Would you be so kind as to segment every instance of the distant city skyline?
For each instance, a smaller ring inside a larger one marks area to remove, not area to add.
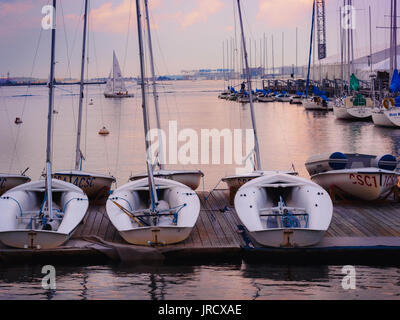
[[[236,0],[149,0],[151,13],[153,44],[155,55],[156,71],[157,75],[179,74],[184,70],[222,68],[222,45],[227,40],[234,37],[239,44],[240,38],[237,15]],[[254,67],[254,56],[257,51],[257,67],[259,63],[260,41],[265,33],[267,40],[269,68],[271,65],[271,37],[274,36],[274,64],[276,68],[282,67],[282,32],[284,32],[285,46],[284,65],[289,66],[296,63],[295,36],[298,28],[298,66],[306,64],[309,46],[312,0],[243,0],[242,5],[246,38],[252,40],[251,54]],[[41,29],[42,12],[40,8],[52,2],[47,0],[0,0],[0,20],[2,24],[0,35],[2,46],[0,64],[0,75],[5,76],[9,71],[11,77],[25,77],[46,78],[48,74],[50,31]],[[90,5],[89,43],[88,47],[89,65],[89,78],[100,78],[107,77],[111,68],[113,50],[115,50],[125,77],[137,77],[139,69],[136,23],[136,7],[135,0],[91,0]],[[79,74],[82,39],[82,20],[83,0],[59,0],[57,4],[56,77],[61,78],[78,78]],[[390,21],[388,17],[390,6],[390,0],[353,0],[353,4],[357,9],[357,13],[354,48],[356,56],[369,55],[368,5],[372,7],[372,39],[374,49],[378,50],[389,45],[389,30],[375,28],[379,26],[388,26]],[[327,28],[327,57],[335,55],[339,52],[339,7],[344,4],[342,0],[326,0]]]

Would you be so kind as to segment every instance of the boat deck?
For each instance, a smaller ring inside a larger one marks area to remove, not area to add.
[[[400,203],[392,201],[370,202],[335,203],[332,222],[322,241],[316,246],[305,248],[263,248],[256,244],[246,232],[239,229],[241,223],[233,207],[229,205],[229,194],[227,190],[219,189],[212,192],[198,192],[201,203],[201,209],[199,218],[190,236],[183,242],[174,245],[160,246],[152,248],[129,245],[120,236],[108,218],[104,205],[97,205],[91,204],[83,223],[79,225],[73,236],[63,247],[50,250],[14,249],[0,247],[0,262],[31,259],[50,258],[64,258],[68,261],[75,257],[80,262],[84,257],[94,261],[98,258],[117,260],[125,260],[124,255],[135,255],[140,256],[144,251],[151,252],[155,260],[179,261],[214,260],[222,259],[230,261],[241,258],[271,262],[314,262],[323,263],[327,262],[392,263],[399,261],[400,253]]]

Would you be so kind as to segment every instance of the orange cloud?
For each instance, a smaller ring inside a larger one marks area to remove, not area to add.
[[[181,24],[181,28],[185,28],[198,22],[206,22],[209,16],[214,14],[220,11],[224,7],[224,3],[220,0],[196,0],[196,8],[192,11],[184,15],[183,20]]]
[[[286,26],[291,27],[296,26],[299,22],[303,22],[307,14],[309,14],[311,19],[312,6],[313,0],[259,0],[259,7],[257,16],[257,20],[262,20],[272,26],[277,27],[282,27]]]
[[[10,15],[21,14],[23,14],[33,7],[32,1],[25,1],[27,2],[7,3],[0,3],[0,16],[3,17]]]

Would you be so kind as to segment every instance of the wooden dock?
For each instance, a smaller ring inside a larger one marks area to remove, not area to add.
[[[52,250],[13,249],[0,247],[0,262],[21,261],[51,257],[69,261],[75,257],[79,262],[83,257],[92,262],[102,258],[106,260],[125,260],[123,256],[134,257],[151,257],[155,260],[187,262],[224,259],[228,261],[245,259],[271,262],[344,263],[358,262],[363,263],[398,263],[400,256],[400,203],[389,201],[368,203],[363,202],[335,204],[332,222],[324,238],[318,245],[307,248],[263,248],[257,245],[246,232],[240,230],[241,223],[233,207],[229,206],[229,195],[227,190],[215,190],[211,192],[197,192],[201,202],[200,216],[191,234],[185,241],[178,244],[156,247],[144,247],[129,245],[121,237],[108,218],[104,205],[91,204],[83,223],[78,227],[73,236],[63,247]]]

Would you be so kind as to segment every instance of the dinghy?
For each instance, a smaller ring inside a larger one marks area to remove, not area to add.
[[[278,171],[279,172],[270,172],[244,183],[235,194],[234,203],[235,209],[240,220],[257,243],[263,246],[278,247],[311,246],[319,242],[328,228],[332,218],[333,206],[329,195],[319,186],[311,181]],[[262,172],[257,134],[255,116],[250,93],[250,109],[255,141],[254,152],[256,159],[254,176]],[[247,58],[246,49],[240,5],[240,0],[237,0],[242,36],[242,47],[244,51],[247,81],[251,87],[250,74]],[[226,181],[234,181],[231,176]]]
[[[303,103],[305,110],[321,110],[328,111],[333,110],[333,105],[335,104],[331,101],[329,101],[318,96],[315,96],[310,99],[303,99]]]
[[[257,178],[243,185],[236,194],[234,202],[236,211],[240,219],[256,242],[264,246],[273,247],[304,247],[317,244],[322,238],[329,227],[332,218],[333,206],[328,193],[316,184],[306,179],[285,174],[273,174]]]
[[[347,196],[370,201],[383,198],[390,193],[398,181],[399,173],[395,170],[397,165],[397,161],[395,157],[391,155],[381,155],[381,156],[362,154],[354,154],[335,152],[331,154],[316,155],[309,158],[305,164],[313,182],[318,184],[328,191],[338,191],[343,193]]]
[[[79,170],[66,170],[64,171],[58,171],[53,174],[53,177],[60,180],[71,183],[77,186],[82,189],[87,196],[91,199],[97,199],[108,195],[112,185],[116,180],[113,176],[91,173]]]
[[[159,178],[167,179],[179,182],[187,186],[193,190],[196,190],[200,185],[201,179],[204,175],[203,171],[197,170],[167,170],[162,169],[153,172],[154,177]],[[147,172],[142,174],[134,175],[129,178],[130,181],[135,181],[147,177]]]
[[[257,97],[257,100],[260,102],[274,102],[275,100],[275,94],[273,93],[268,93],[264,95],[262,95]]]
[[[58,247],[68,240],[73,232],[85,216],[88,206],[88,199],[81,189],[72,184],[54,179],[52,179],[52,208],[51,213],[48,209],[46,191],[46,180],[42,180],[26,183],[16,187],[8,191],[0,197],[0,241],[9,247],[21,248],[48,249]]]
[[[164,167],[164,156],[161,151],[163,149],[162,144],[163,144],[161,136],[159,134],[159,154],[160,162],[158,171],[153,171],[153,176],[159,178],[170,179],[184,184],[194,190],[198,188],[201,182],[201,179],[204,175],[202,171],[198,170],[166,170]],[[160,133],[161,127],[158,102],[158,98],[154,65],[154,60],[153,55],[151,35],[150,22],[148,11],[147,1],[145,1],[145,7],[147,27],[148,44],[149,50],[150,62],[152,77],[152,82],[153,94],[156,118],[157,127]],[[132,181],[140,179],[147,177],[147,173],[130,176],[132,177],[128,180]],[[233,92],[236,90],[230,86],[228,88],[229,92]]]
[[[276,94],[275,101],[282,102],[290,102],[291,98],[292,97],[288,94],[286,93],[282,93],[277,95]]]
[[[200,209],[200,201],[196,193],[188,187],[178,182],[170,180],[155,178],[154,180],[158,201],[154,208],[151,208],[151,201],[149,197],[149,188],[148,179],[144,178],[129,183],[115,190],[109,197],[106,206],[107,213],[110,220],[123,238],[129,243],[139,245],[172,244],[185,240],[189,235],[197,220]]]
[[[140,245],[163,245],[175,243],[185,240],[189,235],[197,220],[200,209],[200,201],[196,193],[188,187],[178,182],[166,179],[154,178],[150,154],[150,142],[145,138],[147,176],[146,178],[130,182],[114,191],[107,200],[106,208],[108,217],[120,234],[128,243]],[[144,130],[144,136],[147,136],[149,123],[144,80],[145,76],[145,69],[144,62],[140,0],[136,0],[136,6],[140,60],[142,103]],[[147,1],[145,3],[147,9]]]
[[[79,100],[78,117],[75,156],[75,170],[70,170],[58,171],[54,173],[53,177],[57,179],[72,183],[82,189],[86,193],[89,198],[98,200],[102,198],[105,199],[110,191],[112,183],[115,182],[115,178],[111,176],[88,172],[86,171],[82,171],[82,167],[84,158],[80,147],[81,143],[82,119],[84,92],[84,78],[86,49],[86,37],[88,14],[88,0],[85,0],[85,8],[83,30],[83,38],[82,51],[81,68],[80,89]],[[107,129],[104,127],[100,130],[99,134],[105,135],[109,133]]]
[[[19,185],[26,183],[30,181],[30,178],[22,174],[6,174],[0,173],[0,195],[1,195],[7,191]]]
[[[51,41],[51,57],[50,61],[49,94],[46,159],[46,179],[20,185],[8,191],[0,197],[0,241],[11,247],[22,248],[48,249],[57,247],[67,241],[85,215],[88,207],[88,199],[81,189],[72,184],[51,178],[52,174],[52,165],[51,161],[52,147],[53,94],[55,82],[55,50],[56,28],[52,28]],[[56,0],[53,0],[53,8],[56,9]]]
[[[229,176],[225,177],[222,178],[221,181],[226,183],[228,187],[230,195],[231,203],[233,203],[233,200],[239,188],[246,183],[254,179],[267,175],[280,174],[297,175],[297,172],[293,171],[278,171],[280,170],[272,171],[268,171],[256,170],[254,171],[249,173]]]
[[[114,50],[113,53],[113,63],[112,70],[107,81],[105,90],[104,95],[107,98],[125,98],[134,97],[134,94],[128,92],[125,86],[124,80],[122,76],[121,70]]]

